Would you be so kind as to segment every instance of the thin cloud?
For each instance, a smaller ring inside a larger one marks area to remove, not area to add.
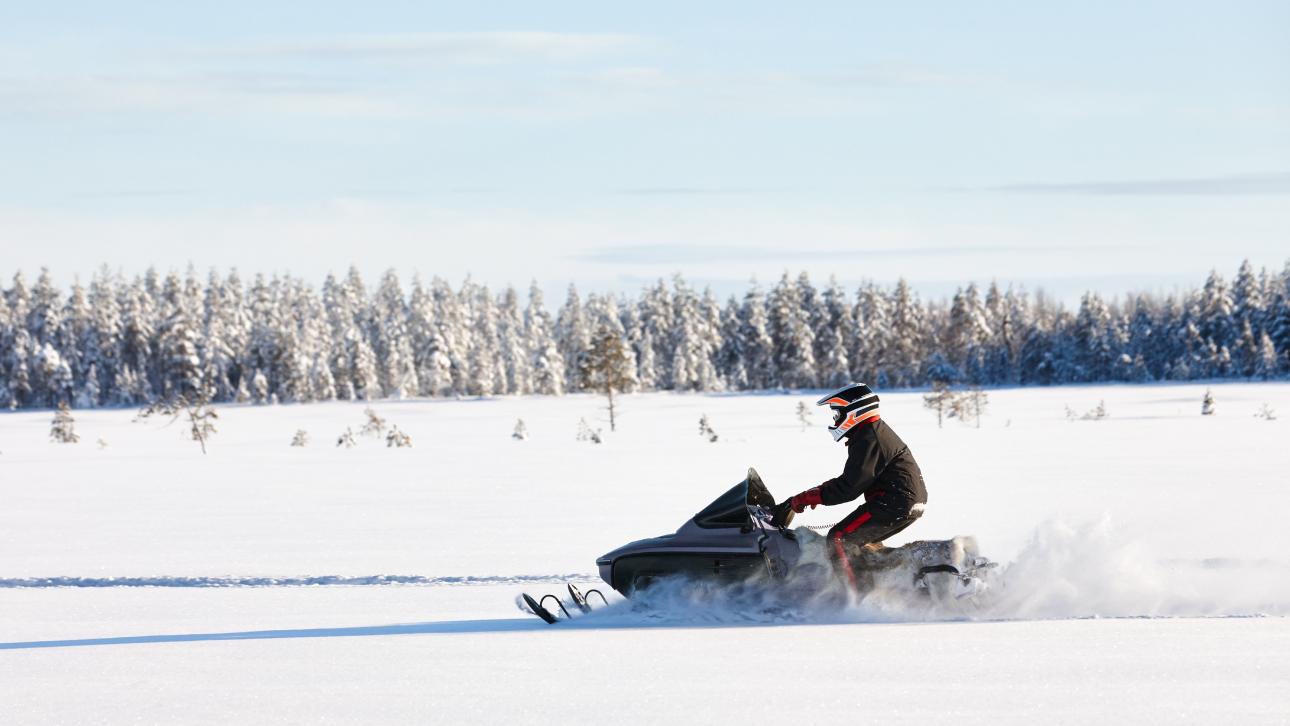
[[[775,191],[776,190],[732,187],[728,188],[714,187],[710,188],[700,187],[678,187],[639,187],[618,189],[615,193],[623,195],[636,196],[698,196],[721,195],[736,195]]]
[[[642,44],[642,37],[627,34],[513,31],[509,32],[436,32],[354,35],[315,39],[275,41],[236,47],[201,50],[196,55],[224,58],[253,59],[364,60],[422,59],[466,63],[495,63],[526,60],[573,61],[628,49]]]
[[[1262,173],[1226,176],[1113,182],[1107,181],[1068,183],[1026,183],[987,187],[986,191],[1044,194],[1088,195],[1197,195],[1202,196],[1290,194],[1290,173]]]
[[[781,249],[745,246],[689,245],[629,245],[584,251],[566,258],[575,261],[602,264],[632,264],[679,265],[739,262],[797,261],[820,259],[860,259],[876,257],[911,256],[947,256],[989,253],[1032,254],[1095,250],[1098,246],[1062,247],[1028,247],[997,245],[979,245],[973,246],[803,250],[786,247]],[[1125,249],[1122,245],[1113,249]]]

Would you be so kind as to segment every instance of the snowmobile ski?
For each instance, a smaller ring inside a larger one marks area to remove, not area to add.
[[[549,624],[554,624],[575,617],[557,595],[549,594],[536,598],[526,593],[522,593],[521,597],[524,609],[540,618]],[[565,586],[578,615],[590,613],[594,608],[588,599],[588,595],[594,595],[599,597],[604,605],[608,605],[606,597],[599,590],[590,589],[584,594],[575,584],[569,583]],[[553,608],[547,606],[547,600],[552,600],[555,604]],[[555,613],[557,608],[562,617]]]
[[[556,616],[549,611],[530,595],[526,593],[522,593],[522,598],[529,611],[549,624],[555,624],[557,620]]]
[[[568,583],[567,587],[570,597],[582,613],[588,613],[592,611],[593,607],[590,603],[587,596],[594,595],[600,597],[603,605],[608,605],[607,600],[603,594],[598,589],[590,589],[584,594],[577,586],[572,583]]]

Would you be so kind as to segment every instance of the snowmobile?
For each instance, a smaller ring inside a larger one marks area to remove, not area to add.
[[[736,584],[759,578],[794,587],[836,578],[824,548],[824,537],[809,527],[790,529],[772,524],[774,499],[755,469],[749,468],[746,477],[684,523],[675,533],[628,543],[596,559],[601,579],[626,599],[647,591],[653,584],[665,580]],[[949,540],[912,542],[893,549],[881,546],[845,547],[858,581],[859,596],[878,588],[909,589],[939,603],[975,599],[988,588],[988,571],[996,565],[980,556],[973,537],[956,537]],[[566,618],[570,613],[555,595],[547,595],[540,601],[524,594],[525,608],[552,623],[561,619],[542,605],[553,598]],[[578,613],[590,610],[588,598],[571,586],[570,595]]]

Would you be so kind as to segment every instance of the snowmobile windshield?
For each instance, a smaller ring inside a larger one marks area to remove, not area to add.
[[[727,491],[692,518],[698,526],[704,528],[719,528],[742,527],[750,522],[748,507],[755,505],[773,507],[775,502],[756,472],[750,468],[747,478]]]

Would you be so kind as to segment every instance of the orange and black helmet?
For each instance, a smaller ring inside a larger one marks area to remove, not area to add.
[[[847,386],[838,391],[819,399],[817,405],[830,407],[833,413],[833,422],[829,429],[835,440],[840,440],[854,428],[867,421],[879,419],[879,397],[866,385],[861,382]]]

